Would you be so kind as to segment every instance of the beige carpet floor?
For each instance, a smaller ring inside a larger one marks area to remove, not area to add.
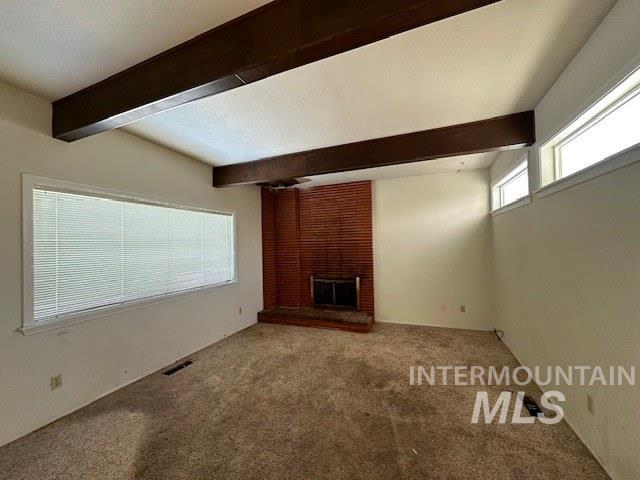
[[[361,334],[277,325],[258,324],[193,355],[194,364],[170,377],[157,372],[0,449],[0,479],[86,479],[334,479],[604,479],[609,478],[566,424],[554,425],[472,425],[470,421],[477,387],[441,386],[409,386],[409,365],[518,365],[512,355],[492,333],[380,324],[369,334]],[[502,387],[491,387],[490,398],[495,398]]]

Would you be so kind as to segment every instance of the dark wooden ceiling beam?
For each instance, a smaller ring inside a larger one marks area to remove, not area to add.
[[[53,103],[53,134],[55,138],[72,141],[127,124],[158,112],[250,83],[287,70],[378,41],[393,35],[494,3],[498,0],[277,0],[98,83]]]
[[[266,182],[400,164],[461,155],[521,148],[535,143],[535,123],[533,110],[495,118],[429,130],[335,146],[267,158],[255,161],[213,168],[213,185],[217,187]]]

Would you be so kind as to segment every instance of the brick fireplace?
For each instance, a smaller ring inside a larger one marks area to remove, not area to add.
[[[259,321],[277,321],[285,312],[287,318],[281,322],[365,331],[373,325],[374,309],[372,214],[371,182],[352,183],[304,188],[272,189],[264,187],[262,191],[263,266],[264,310],[259,315]],[[300,318],[292,322],[293,317],[313,317],[310,321]]]

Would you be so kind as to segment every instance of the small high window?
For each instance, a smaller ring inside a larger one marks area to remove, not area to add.
[[[494,211],[512,204],[528,197],[529,193],[528,158],[526,157],[512,169],[495,184],[492,189],[492,208]]]
[[[587,110],[549,142],[541,148],[541,182],[542,186],[573,175],[597,164],[607,161],[621,152],[640,144],[640,70],[635,71]]]

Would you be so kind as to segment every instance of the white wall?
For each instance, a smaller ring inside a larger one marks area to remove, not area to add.
[[[504,341],[524,365],[607,365],[640,366],[640,163],[630,166],[543,198],[534,198],[534,203],[492,218],[495,247],[496,307],[498,326],[506,332]],[[610,78],[640,55],[640,0],[620,0],[536,109],[537,134],[541,143],[573,119]],[[568,397],[564,404],[567,420],[615,480],[640,479],[640,387],[599,387],[559,387]],[[494,179],[513,159],[503,153],[493,168]],[[532,183],[536,184],[537,156],[535,147],[529,160]],[[594,415],[587,409],[587,394],[594,398]]]
[[[247,187],[216,190],[212,188],[210,167],[122,132],[113,131],[71,144],[52,139],[49,134],[51,111],[49,103],[0,83],[0,273],[0,444],[4,444],[80,407],[106,393],[160,368],[255,322],[262,300],[260,195],[257,187]],[[21,176],[23,172],[120,190],[186,204],[237,212],[239,285],[184,297],[68,327],[64,329],[26,336],[15,331],[21,326]],[[58,373],[63,373],[63,388],[53,391],[49,387],[49,377]]]
[[[405,323],[459,328],[494,329],[491,228],[489,214],[488,170],[474,170],[457,173],[448,173],[374,181],[374,273],[376,320],[384,322]],[[466,305],[466,313],[460,313],[460,305]]]

